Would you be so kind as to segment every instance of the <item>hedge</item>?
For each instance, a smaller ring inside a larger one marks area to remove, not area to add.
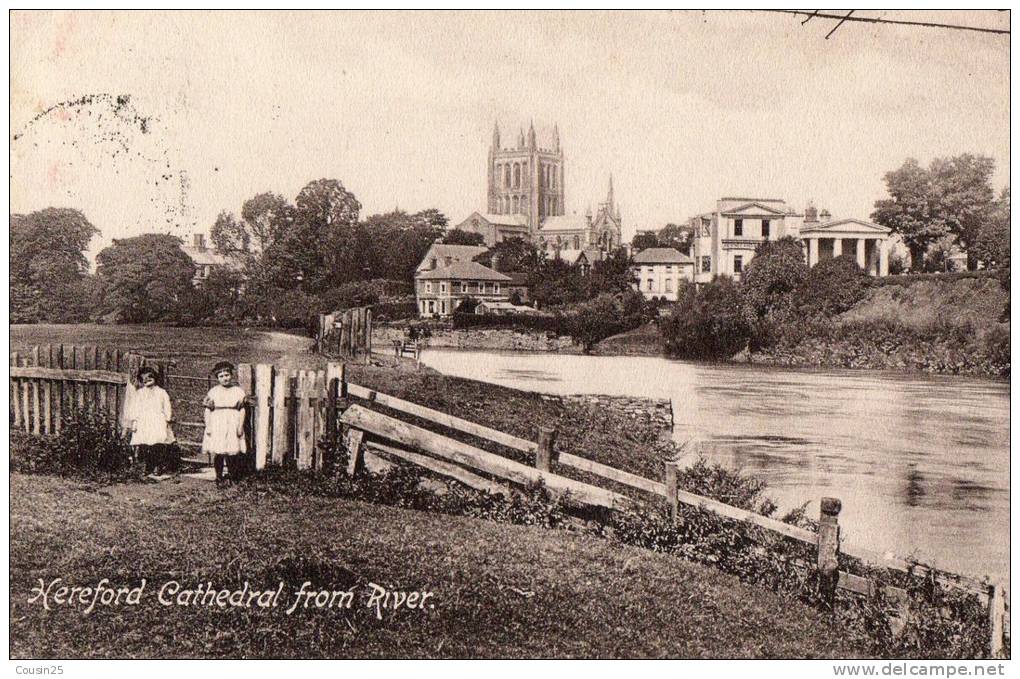
[[[892,285],[909,286],[917,282],[928,281],[953,281],[971,278],[977,279],[986,278],[1002,279],[1009,276],[1009,269],[1001,269],[985,270],[950,272],[901,274],[874,278],[874,285],[881,286],[888,286]]]
[[[564,335],[568,334],[565,329],[563,316],[557,315],[546,315],[522,314],[506,315],[455,313],[453,315],[453,328],[458,329],[473,327],[510,327],[525,328]]]

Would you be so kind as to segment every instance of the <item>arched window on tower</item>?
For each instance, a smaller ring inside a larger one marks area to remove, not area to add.
[[[515,163],[513,167],[513,188],[519,188],[520,184],[521,176],[521,170],[520,165]]]
[[[503,184],[504,188],[509,188],[511,184],[511,168],[509,163],[503,165]]]
[[[519,206],[518,198],[517,196],[513,196],[512,201],[512,213],[515,214],[518,212]]]
[[[558,166],[553,164],[551,167],[551,180],[550,184],[552,188],[556,188],[557,184]]]
[[[575,234],[574,239],[574,248],[575,250],[579,250],[581,246],[580,241],[580,236]]]

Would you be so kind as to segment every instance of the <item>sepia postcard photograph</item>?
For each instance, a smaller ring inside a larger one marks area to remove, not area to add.
[[[1003,676],[1011,655],[1010,538],[1010,10],[779,10],[639,11],[159,11],[9,10],[9,669],[16,674],[59,674],[74,660],[633,659],[826,660],[783,664],[783,676]],[[719,662],[671,670],[711,677]],[[200,662],[180,669],[206,677],[223,670]],[[67,673],[97,672],[113,663],[73,664]]]

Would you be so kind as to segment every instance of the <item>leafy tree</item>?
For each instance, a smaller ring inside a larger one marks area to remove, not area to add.
[[[625,293],[633,289],[633,274],[630,267],[630,261],[624,250],[619,249],[602,260],[595,262],[586,276],[582,277],[582,288],[584,296],[589,299],[605,293]]]
[[[483,235],[478,233],[470,232],[455,228],[447,231],[444,237],[444,242],[448,244],[465,245],[483,245],[484,241]]]
[[[748,305],[755,315],[760,318],[772,311],[787,307],[793,302],[794,294],[803,283],[808,275],[809,269],[806,263],[801,242],[788,236],[774,241],[765,241],[758,246],[755,255],[742,275],[741,286]]]
[[[440,210],[433,208],[429,208],[420,211],[415,214],[415,219],[420,222],[421,226],[430,227],[441,230],[445,230],[449,223],[449,219]]]
[[[585,353],[590,353],[597,343],[606,338],[638,326],[641,322],[644,298],[634,290],[623,293],[611,294],[605,293],[570,307],[563,316],[563,328],[572,338],[575,343],[581,345]]]
[[[373,305],[379,302],[379,296],[374,285],[367,281],[355,281],[330,289],[321,295],[321,304],[324,311],[332,311]]]
[[[739,287],[730,277],[718,276],[699,290],[692,284],[684,284],[680,290],[673,313],[660,321],[660,330],[663,336],[666,352],[680,358],[713,360],[729,358],[746,347],[751,338],[752,330],[743,311],[743,298]]]
[[[9,280],[12,288],[11,311],[16,318],[56,322],[75,322],[83,320],[89,315],[90,296],[86,294],[88,262],[84,254],[92,238],[99,232],[80,211],[66,208],[49,208],[26,215],[13,214],[10,219],[10,269]]]
[[[899,169],[886,173],[884,179],[890,198],[877,201],[871,217],[876,223],[886,226],[895,233],[899,234],[910,251],[912,268],[920,269],[926,250],[930,244],[946,235],[949,231],[947,224],[933,215],[931,176],[915,159],[909,158]]]
[[[215,267],[205,279],[186,297],[181,309],[177,314],[177,320],[184,323],[195,324],[221,325],[234,323],[243,320],[246,314],[245,300],[242,292],[245,286],[245,279],[240,271],[227,267]]]
[[[221,212],[210,231],[210,238],[215,248],[219,253],[232,256],[242,262],[248,267],[256,265],[262,253],[264,253],[293,227],[296,216],[296,209],[282,195],[266,192],[248,199],[242,206],[241,219],[226,211]]]
[[[694,235],[692,227],[688,225],[679,225],[672,223],[668,223],[665,227],[658,232],[658,242],[660,247],[671,247],[689,256]]]
[[[890,198],[876,201],[872,219],[900,234],[911,253],[911,266],[915,269],[921,268],[924,256],[929,246],[947,235],[955,236],[960,245],[969,251],[975,244],[979,236],[980,229],[992,207],[994,195],[990,182],[995,162],[988,157],[963,154],[952,158],[935,158],[926,170],[914,159],[909,159],[898,169],[886,174],[884,178]],[[974,253],[968,252],[968,266],[974,268],[977,259]]]
[[[854,255],[847,254],[837,257],[823,260],[810,269],[801,289],[797,296],[802,302],[801,308],[808,312],[816,312],[829,316],[833,316],[848,310],[864,298],[873,281],[867,272],[858,266]]]
[[[412,281],[415,270],[428,249],[442,234],[442,228],[433,224],[446,218],[436,210],[431,209],[412,214],[397,210],[389,213],[369,216],[362,224],[367,250],[363,256],[365,278],[386,278],[392,280]]]
[[[634,236],[631,242],[632,249],[636,252],[650,248],[659,247],[659,240],[657,235],[652,232],[644,232]]]
[[[985,221],[980,228],[972,250],[976,257],[989,268],[1008,268],[1010,264],[1010,189],[1007,185],[1003,190],[999,198],[993,205]]]
[[[546,260],[535,244],[520,238],[510,238],[495,244],[485,252],[475,257],[473,260],[502,273],[522,272],[531,274],[539,272]]]
[[[97,257],[97,277],[100,289],[102,311],[118,322],[138,323],[162,320],[177,320],[179,311],[188,304],[193,293],[192,282],[195,271],[194,263],[181,248],[181,241],[173,236],[161,234],[147,234],[132,238],[114,240],[113,244],[100,252]]]

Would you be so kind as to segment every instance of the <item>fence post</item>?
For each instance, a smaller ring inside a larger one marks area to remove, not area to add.
[[[556,428],[548,427],[539,427],[535,465],[537,469],[544,471],[551,471],[551,464],[555,461],[557,456],[554,447],[556,435]]]
[[[365,343],[366,365],[370,363],[372,348],[372,309],[367,307],[365,321],[366,325],[365,332]]]
[[[669,515],[671,522],[675,523],[677,519],[679,498],[678,493],[678,463],[673,460],[665,460],[664,483],[666,491],[666,498]]]
[[[820,581],[820,591],[824,599],[830,607],[834,606],[836,587],[838,580],[839,526],[838,517],[841,510],[841,501],[837,498],[823,497],[820,502],[820,514],[818,531],[817,564]]]
[[[277,465],[282,465],[285,459],[289,440],[289,406],[288,402],[290,381],[288,369],[276,369],[272,399],[273,415],[272,442],[272,462]]]
[[[1001,658],[1003,647],[1005,603],[1001,585],[993,584],[989,586],[989,597],[988,606],[990,638],[989,643],[989,658]]]
[[[338,418],[345,404],[339,404],[339,399],[346,394],[345,364],[340,362],[329,362],[326,369],[327,391],[327,406],[326,415],[327,437],[335,436],[337,430]]]
[[[361,470],[362,464],[362,441],[364,433],[362,430],[353,429],[349,431],[347,445],[349,456],[347,471],[348,476],[353,477]]]
[[[14,414],[14,427],[19,429],[22,425],[22,413],[20,399],[20,387],[19,380],[12,378],[10,379],[11,387],[11,404]],[[20,367],[20,357],[19,352],[13,352],[10,357],[10,366],[15,367]]]
[[[255,470],[261,470],[265,468],[269,456],[270,440],[270,396],[273,380],[273,366],[269,364],[259,364],[255,366],[256,404],[257,411],[256,420],[255,451]]]
[[[297,411],[296,415],[297,429],[296,446],[298,469],[310,469],[313,465],[314,451],[313,447],[314,441],[314,416],[311,403],[311,395],[314,384],[314,373],[302,370],[298,372],[298,380],[296,392],[297,402]]]

